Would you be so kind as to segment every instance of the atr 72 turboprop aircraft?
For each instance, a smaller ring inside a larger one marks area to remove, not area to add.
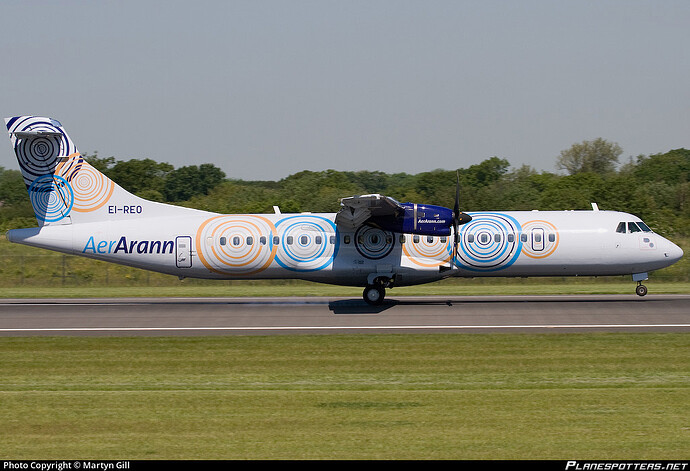
[[[145,200],[130,193],[86,162],[57,120],[42,117],[22,116],[6,118],[6,126],[40,227],[7,231],[8,241],[184,277],[215,279],[301,279],[332,284],[364,287],[363,299],[370,304],[381,304],[387,288],[427,283],[450,277],[502,277],[631,275],[641,297],[648,292],[642,281],[648,278],[647,272],[669,266],[683,257],[682,249],[654,232],[637,217],[622,212],[600,211],[593,203],[591,211],[550,211],[460,212],[457,189],[454,209],[425,204],[401,203],[379,193],[342,198],[339,213],[281,214],[277,206],[274,214],[219,214]]]

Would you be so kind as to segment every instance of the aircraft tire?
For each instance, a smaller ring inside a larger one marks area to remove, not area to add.
[[[364,289],[363,294],[363,298],[365,302],[371,305],[380,305],[383,301],[385,297],[385,289],[381,286],[375,286],[369,285]]]
[[[639,296],[645,296],[647,293],[647,287],[644,285],[641,284],[636,287],[636,294]]]

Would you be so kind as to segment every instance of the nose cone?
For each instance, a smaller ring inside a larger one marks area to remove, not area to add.
[[[675,263],[683,257],[684,253],[682,249],[674,243],[667,241],[666,247],[664,251],[664,255],[671,263]]]

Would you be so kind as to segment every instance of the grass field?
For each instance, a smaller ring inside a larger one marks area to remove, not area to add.
[[[7,459],[349,459],[689,459],[690,337],[683,334],[550,334],[544,335],[383,335],[174,338],[0,338],[0,456]]]
[[[534,459],[687,460],[690,456],[690,337],[686,334],[507,334],[389,335],[337,335],[121,338],[46,337],[0,338],[0,455],[4,459]],[[361,288],[346,288],[296,281],[274,282],[206,282],[176,278],[0,242],[0,297],[247,296],[361,296]],[[524,294],[633,294],[635,284],[627,277],[558,279],[452,280],[389,291],[388,297],[425,295],[446,296]],[[651,293],[690,293],[687,256],[679,265],[652,275],[647,284]]]

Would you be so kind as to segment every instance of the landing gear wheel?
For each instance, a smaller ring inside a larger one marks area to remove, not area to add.
[[[645,296],[647,293],[647,288],[645,285],[639,284],[636,288],[636,294],[639,296]]]
[[[385,297],[385,289],[381,286],[375,286],[369,285],[364,289],[363,293],[363,297],[366,302],[371,305],[380,305],[383,301]]]

